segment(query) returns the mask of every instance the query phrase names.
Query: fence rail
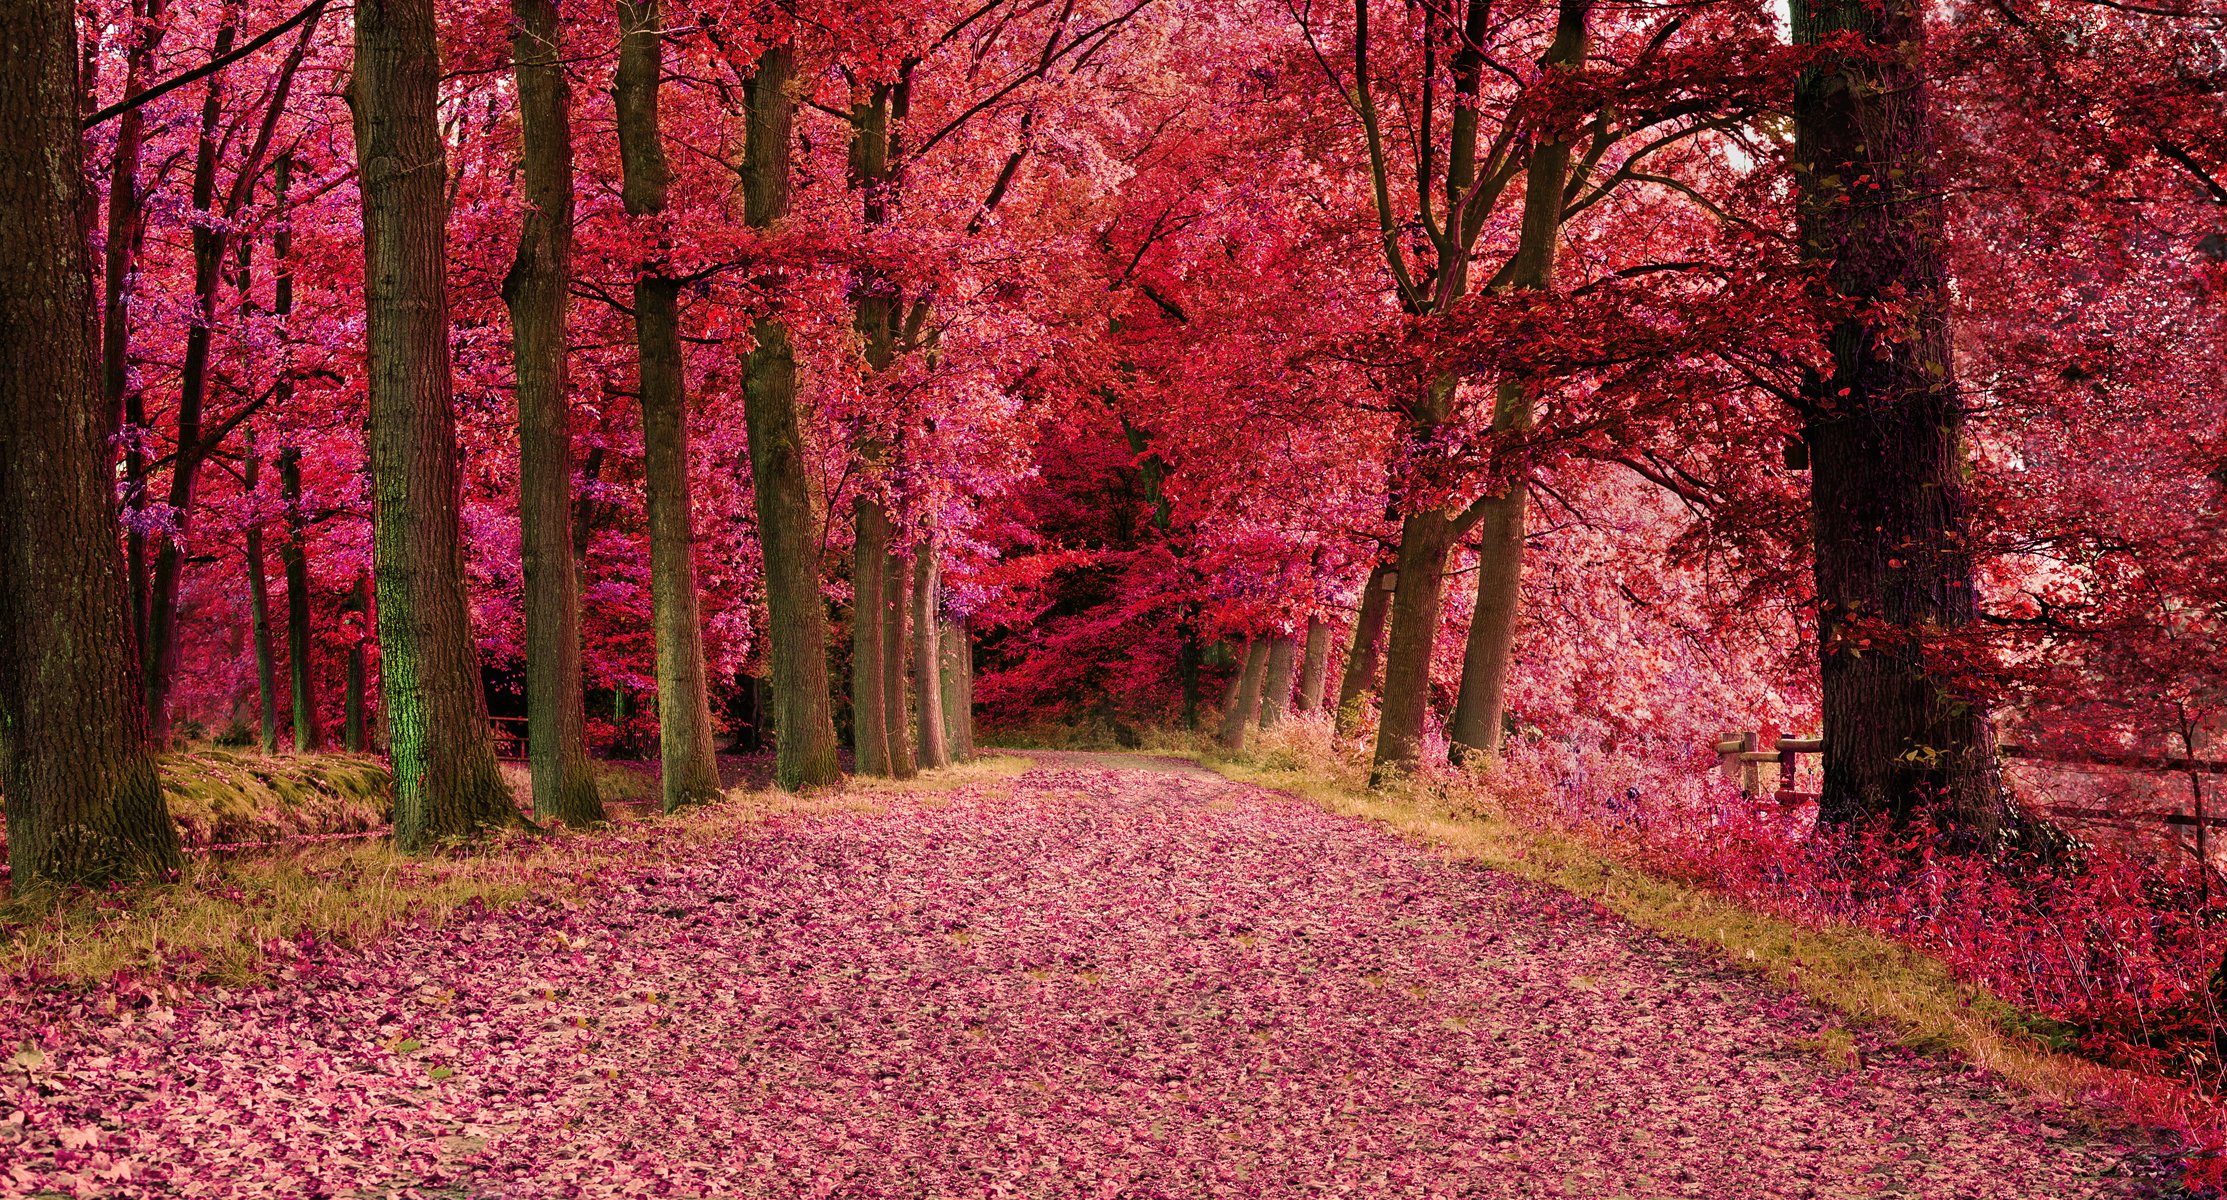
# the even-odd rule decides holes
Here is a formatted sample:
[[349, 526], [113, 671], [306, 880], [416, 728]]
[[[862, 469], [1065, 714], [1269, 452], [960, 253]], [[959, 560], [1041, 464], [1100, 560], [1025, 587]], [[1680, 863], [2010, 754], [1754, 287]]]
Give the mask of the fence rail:
[[[1817, 794], [1796, 790], [1800, 756], [1823, 753], [1824, 737], [1779, 737], [1766, 750], [1757, 731], [1739, 731], [1725, 735], [1714, 743], [1722, 773], [1748, 796], [1762, 793], [1762, 766], [1767, 763], [1779, 764], [1779, 781], [1773, 796], [1783, 807], [1817, 799]], [[2227, 760], [2091, 751], [2046, 751], [2016, 743], [2000, 743], [1996, 749], [2004, 757], [2054, 764], [2102, 767], [2171, 774], [2227, 775]], [[2227, 818], [2204, 816], [2175, 812], [2124, 812], [2067, 805], [2043, 806], [2051, 815], [2078, 819], [2195, 827], [2200, 834], [2207, 828], [2227, 827]]]

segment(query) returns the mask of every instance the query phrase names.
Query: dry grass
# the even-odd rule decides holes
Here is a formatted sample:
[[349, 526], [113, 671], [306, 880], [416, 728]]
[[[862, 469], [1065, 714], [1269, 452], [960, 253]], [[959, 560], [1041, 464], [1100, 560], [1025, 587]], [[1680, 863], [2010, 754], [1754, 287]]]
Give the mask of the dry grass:
[[560, 897], [588, 883], [601, 866], [663, 835], [700, 845], [750, 834], [776, 820], [879, 810], [901, 795], [945, 793], [969, 785], [991, 786], [1026, 769], [1025, 759], [986, 757], [900, 783], [858, 780], [840, 789], [801, 794], [732, 791], [720, 802], [671, 816], [618, 821], [612, 828], [583, 833], [514, 834], [417, 857], [398, 853], [385, 838], [311, 844], [190, 862], [178, 881], [94, 894], [17, 896], [0, 905], [0, 979], [36, 976], [95, 987], [126, 974], [145, 980], [247, 984], [265, 976], [274, 946], [305, 938], [344, 944], [366, 943], [411, 920], [437, 926], [460, 912], [512, 904], [530, 897]]
[[[1200, 763], [1230, 778], [1289, 793], [1339, 814], [1367, 819], [1451, 855], [1592, 899], [1633, 924], [1698, 946], [1735, 966], [1774, 979], [1825, 1008], [1890, 1030], [1903, 1045], [1952, 1053], [2053, 1101], [2075, 1105], [2093, 1114], [2167, 1124], [2195, 1098], [2168, 1081], [2108, 1067], [2050, 1049], [2029, 1031], [2040, 1023], [1978, 987], [1955, 978], [1945, 963], [1853, 926], [1807, 926], [1749, 908], [1709, 888], [1639, 870], [1603, 849], [1499, 814], [1481, 787], [1413, 780], [1372, 792], [1364, 765], [1330, 751], [1327, 735], [1295, 730], [1240, 758], [1203, 755]], [[1855, 1042], [1844, 1032], [1808, 1048], [1834, 1061], [1853, 1060]]]

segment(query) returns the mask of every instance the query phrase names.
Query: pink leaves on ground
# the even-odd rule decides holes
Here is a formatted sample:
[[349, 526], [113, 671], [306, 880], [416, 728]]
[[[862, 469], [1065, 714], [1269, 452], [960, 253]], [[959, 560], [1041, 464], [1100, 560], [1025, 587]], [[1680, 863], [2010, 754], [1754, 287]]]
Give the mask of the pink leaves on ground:
[[352, 954], [310, 949], [273, 990], [125, 1000], [18, 989], [0, 1019], [15, 1056], [0, 1087], [0, 1181], [76, 1195], [854, 1196], [2119, 1196], [2136, 1186], [2113, 1170], [2127, 1150], [2063, 1134], [1980, 1076], [1875, 1044], [1847, 1071], [1795, 1047], [1824, 1021], [1779, 992], [1614, 921], [1579, 899], [1436, 858], [1388, 835], [1269, 794], [1195, 775], [1040, 769], [1007, 790], [978, 789], [876, 815], [827, 817], [705, 845], [668, 834], [616, 839], [601, 881], [578, 904], [530, 903]]

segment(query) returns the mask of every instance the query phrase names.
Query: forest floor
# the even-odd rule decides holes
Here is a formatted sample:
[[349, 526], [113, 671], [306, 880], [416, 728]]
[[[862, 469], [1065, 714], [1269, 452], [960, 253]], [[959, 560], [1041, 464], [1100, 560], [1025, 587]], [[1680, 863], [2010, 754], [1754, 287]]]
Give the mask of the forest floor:
[[311, 945], [261, 986], [199, 989], [133, 1001], [62, 984], [0, 991], [0, 1134], [0, 1192], [188, 1196], [1026, 1196], [2112, 1197], [2142, 1195], [2146, 1147], [2098, 1133], [1982, 1073], [1851, 1027], [1776, 986], [1616, 919], [1588, 899], [1461, 862], [1372, 825], [1164, 758], [1040, 753], [1032, 770], [775, 821], [616, 834], [587, 886], [403, 930], [357, 949]]

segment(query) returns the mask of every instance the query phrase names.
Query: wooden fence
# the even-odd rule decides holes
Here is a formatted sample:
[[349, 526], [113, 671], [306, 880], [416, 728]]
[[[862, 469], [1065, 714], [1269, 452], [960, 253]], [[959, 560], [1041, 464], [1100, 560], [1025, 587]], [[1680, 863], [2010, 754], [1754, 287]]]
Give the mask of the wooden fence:
[[[1823, 736], [1776, 738], [1768, 750], [1762, 747], [1760, 734], [1752, 730], [1727, 734], [1715, 743], [1721, 771], [1748, 796], [1763, 794], [1762, 777], [1764, 764], [1778, 764], [1778, 786], [1770, 794], [1784, 807], [1817, 800], [1817, 794], [1797, 790], [1800, 756], [1823, 753]], [[2002, 743], [1996, 749], [2003, 757], [2055, 764], [2100, 767], [2193, 776], [2227, 775], [2227, 761], [2185, 757], [2103, 752], [2043, 752], [2014, 743]], [[2227, 828], [2227, 817], [2207, 816], [2203, 811], [2203, 791], [2200, 786], [2194, 789], [2196, 813], [2127, 812], [2066, 805], [2043, 806], [2052, 816], [2130, 824], [2147, 823], [2196, 828], [2201, 842], [2206, 828]]]

